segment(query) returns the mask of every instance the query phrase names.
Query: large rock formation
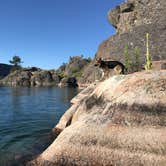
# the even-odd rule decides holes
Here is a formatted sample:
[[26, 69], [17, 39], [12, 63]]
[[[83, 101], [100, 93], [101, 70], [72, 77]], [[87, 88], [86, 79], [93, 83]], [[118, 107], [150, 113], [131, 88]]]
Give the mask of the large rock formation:
[[[146, 46], [145, 37], [146, 33], [149, 33], [150, 37], [149, 41], [150, 53], [154, 61], [162, 60], [166, 59], [166, 49], [165, 45], [166, 41], [166, 0], [129, 0], [124, 3], [118, 6], [111, 10], [108, 14], [108, 18], [112, 25], [116, 28], [117, 32], [114, 36], [112, 36], [107, 39], [100, 44], [96, 55], [99, 59], [99, 56], [105, 60], [112, 59], [118, 60], [124, 63], [124, 49], [127, 44], [132, 61], [134, 58], [134, 48], [137, 47], [140, 53], [140, 65], [145, 63]], [[92, 64], [91, 67], [86, 69], [84, 73], [83, 78], [79, 80], [82, 83], [86, 83], [86, 76], [90, 82], [94, 82], [95, 69]], [[93, 71], [90, 76], [88, 70]]]
[[28, 165], [40, 166], [81, 165], [91, 165], [89, 166], [103, 165], [136, 166], [140, 165], [149, 166], [165, 166], [166, 160], [166, 70], [161, 71], [156, 71], [140, 72], [124, 76], [125, 75], [115, 76], [107, 80], [96, 85], [92, 85], [85, 89], [72, 100], [73, 105], [71, 107], [62, 117], [54, 129], [54, 132], [61, 133], [54, 142], [35, 160], [27, 164]]

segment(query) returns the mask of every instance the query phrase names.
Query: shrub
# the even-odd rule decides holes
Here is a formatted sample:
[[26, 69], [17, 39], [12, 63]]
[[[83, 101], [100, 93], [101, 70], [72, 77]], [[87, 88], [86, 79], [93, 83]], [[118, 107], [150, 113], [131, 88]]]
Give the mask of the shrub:
[[140, 60], [139, 62], [140, 54], [139, 49], [136, 47], [135, 46], [134, 53], [134, 62], [133, 67], [134, 65], [134, 71], [139, 71], [140, 69]]
[[80, 78], [81, 77], [83, 73], [81, 69], [77, 67], [78, 68], [73, 68], [72, 71], [72, 76], [78, 78]]
[[131, 66], [132, 66], [129, 53], [128, 49], [128, 45], [126, 45], [124, 49], [124, 56], [125, 62], [125, 66], [127, 70], [127, 72], [131, 72]]

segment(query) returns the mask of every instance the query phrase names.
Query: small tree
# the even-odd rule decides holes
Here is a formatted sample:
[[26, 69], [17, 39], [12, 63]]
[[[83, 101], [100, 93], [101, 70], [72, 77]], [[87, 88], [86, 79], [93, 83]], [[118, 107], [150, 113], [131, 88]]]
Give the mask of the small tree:
[[140, 67], [140, 63], [139, 59], [140, 55], [139, 49], [136, 47], [135, 46], [134, 53], [134, 67], [135, 71], [139, 71]]
[[146, 36], [146, 59], [145, 70], [149, 70], [152, 69], [152, 65], [151, 58], [149, 51], [149, 33], [147, 33]]
[[89, 57], [85, 59], [90, 63], [92, 60], [92, 59], [93, 58]]
[[125, 65], [126, 68], [129, 73], [131, 70], [131, 62], [129, 53], [128, 49], [128, 45], [126, 45], [124, 51]]
[[20, 66], [20, 65], [22, 62], [20, 57], [15, 55], [16, 56], [13, 56], [12, 60], [8, 61], [16, 67]]

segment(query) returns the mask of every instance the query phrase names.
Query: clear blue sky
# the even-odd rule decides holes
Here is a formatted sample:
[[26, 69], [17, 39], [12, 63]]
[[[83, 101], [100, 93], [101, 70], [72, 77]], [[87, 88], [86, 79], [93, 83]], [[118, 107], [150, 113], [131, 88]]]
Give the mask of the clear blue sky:
[[124, 1], [122, 0], [0, 0], [0, 63], [8, 63], [9, 59], [15, 54], [21, 57], [24, 62], [22, 66], [35, 66], [47, 69], [56, 68], [64, 62], [68, 62], [69, 56], [80, 55], [95, 57], [94, 56], [100, 43], [111, 35], [115, 33], [114, 28], [107, 22], [107, 13], [109, 9]]

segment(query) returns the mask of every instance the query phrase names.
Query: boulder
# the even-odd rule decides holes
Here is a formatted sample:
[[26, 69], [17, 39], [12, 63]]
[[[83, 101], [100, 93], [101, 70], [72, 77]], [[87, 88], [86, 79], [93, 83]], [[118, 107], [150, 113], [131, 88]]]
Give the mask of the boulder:
[[124, 76], [124, 75], [115, 76], [105, 81], [89, 87], [76, 96], [72, 101], [73, 105], [62, 117], [59, 123], [55, 126], [54, 130], [62, 131], [51, 145], [40, 155], [34, 160], [28, 163], [27, 165], [43, 166], [64, 165], [105, 165], [134, 166], [138, 165], [151, 166], [165, 166], [166, 160], [166, 70], [159, 71], [154, 71], [140, 72]]
[[62, 87], [78, 87], [77, 80], [75, 77], [65, 77], [60, 81], [59, 86]]

